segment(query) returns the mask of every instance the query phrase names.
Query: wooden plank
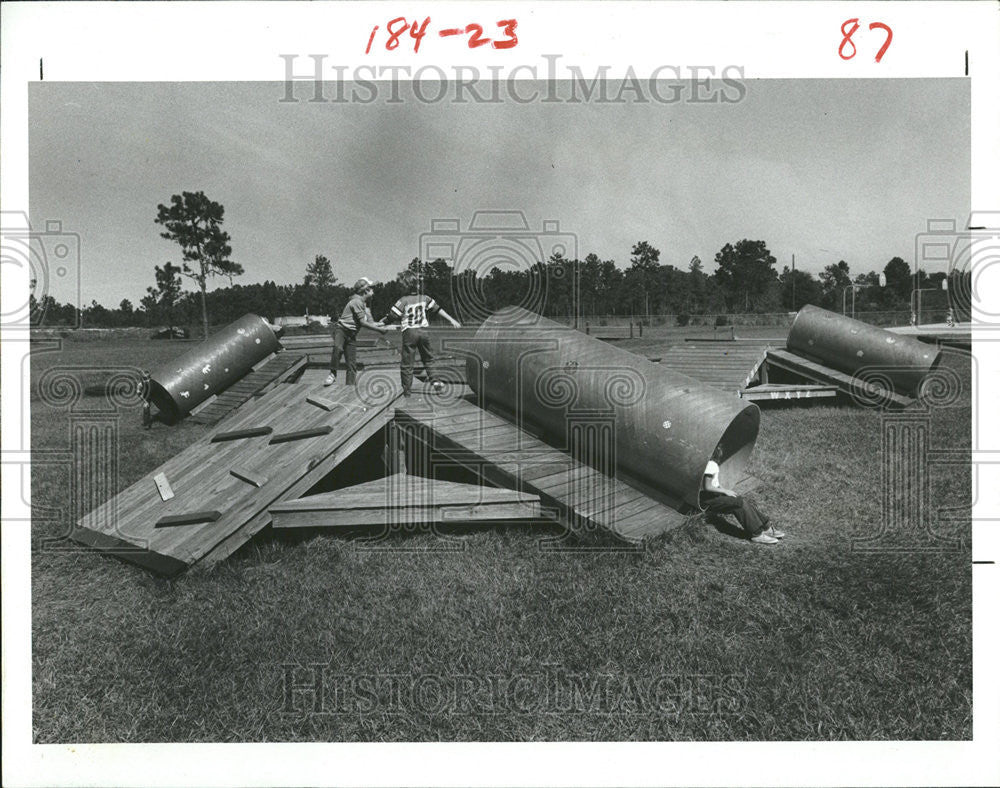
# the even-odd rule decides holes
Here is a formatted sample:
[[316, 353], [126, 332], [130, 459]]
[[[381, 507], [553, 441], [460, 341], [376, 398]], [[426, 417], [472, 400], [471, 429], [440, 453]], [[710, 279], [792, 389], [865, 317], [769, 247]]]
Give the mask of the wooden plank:
[[216, 433], [211, 438], [211, 443], [216, 443], [234, 440], [238, 440], [270, 434], [272, 433], [273, 428], [269, 426], [260, 426], [242, 430]]
[[751, 401], [761, 401], [784, 400], [807, 398], [835, 398], [838, 394], [838, 388], [832, 385], [810, 384], [766, 384], [755, 386], [745, 389], [740, 396]]
[[162, 517], [156, 522], [155, 527], [159, 528], [191, 525], [217, 521], [222, 516], [220, 511], [215, 510], [200, 511]]
[[362, 484], [274, 504], [269, 510], [282, 512], [353, 508], [384, 508], [389, 505], [426, 506], [537, 501], [537, 497], [516, 490], [437, 480], [421, 477], [398, 474]]
[[173, 557], [149, 551], [140, 545], [117, 538], [111, 535], [88, 529], [77, 527], [71, 532], [70, 538], [79, 543], [145, 568], [165, 577], [174, 577], [188, 568], [188, 564]]
[[536, 521], [543, 517], [540, 503], [499, 502], [480, 504], [443, 504], [424, 507], [412, 507], [404, 506], [388, 508], [288, 511], [271, 511], [273, 527], [280, 530], [300, 528], [341, 527], [360, 527], [423, 524], [429, 523], [506, 522], [521, 520]]
[[272, 505], [269, 510], [274, 528], [303, 528], [425, 523], [435, 522], [506, 521], [521, 519], [537, 520], [541, 515], [539, 497], [512, 490], [438, 481], [413, 476], [393, 476], [353, 487]]
[[264, 486], [267, 481], [267, 477], [241, 467], [235, 467], [230, 469], [230, 474], [239, 479], [259, 488]]
[[286, 442], [302, 440], [329, 434], [332, 430], [332, 426], [325, 425], [324, 426], [278, 434], [276, 434], [269, 440], [269, 445], [272, 445]]
[[337, 403], [322, 397], [316, 396], [311, 396], [306, 398], [306, 402], [327, 411], [331, 411], [338, 407]]

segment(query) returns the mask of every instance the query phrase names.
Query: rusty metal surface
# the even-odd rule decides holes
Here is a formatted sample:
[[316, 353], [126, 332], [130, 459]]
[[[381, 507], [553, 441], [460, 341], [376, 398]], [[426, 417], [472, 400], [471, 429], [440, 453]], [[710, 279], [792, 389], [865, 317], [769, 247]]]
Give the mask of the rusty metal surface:
[[852, 376], [878, 376], [882, 382], [889, 381], [897, 393], [917, 397], [923, 378], [936, 367], [940, 360], [940, 350], [916, 339], [898, 334], [811, 305], [802, 308], [796, 317], [787, 339], [788, 350]]
[[599, 445], [602, 427], [613, 424], [614, 445], [590, 447], [588, 463], [613, 461], [613, 470], [655, 488], [667, 498], [696, 507], [704, 469], [717, 447], [722, 451], [720, 481], [731, 488], [746, 476], [746, 465], [758, 434], [760, 415], [758, 407], [680, 373], [519, 308], [501, 310], [485, 322], [469, 345], [466, 374], [469, 384], [485, 405], [494, 405], [513, 415], [519, 422], [542, 431], [555, 446], [572, 450], [590, 425]]
[[213, 395], [219, 393], [239, 380], [258, 363], [280, 347], [276, 336], [264, 320], [257, 315], [247, 314], [199, 344], [183, 355], [151, 372], [149, 398], [159, 409], [173, 419], [179, 418]]

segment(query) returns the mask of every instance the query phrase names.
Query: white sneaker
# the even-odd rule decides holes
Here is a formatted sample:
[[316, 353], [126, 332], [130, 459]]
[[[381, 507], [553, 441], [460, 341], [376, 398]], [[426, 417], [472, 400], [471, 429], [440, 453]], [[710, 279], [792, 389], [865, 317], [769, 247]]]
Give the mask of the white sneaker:
[[786, 533], [771, 526], [763, 532], [769, 536], [779, 540], [785, 537], [785, 534]]
[[336, 376], [332, 373], [325, 378], [323, 385], [325, 386], [329, 386], [333, 385], [336, 381]]
[[770, 545], [778, 543], [778, 539], [767, 534], [765, 531], [751, 538], [750, 541], [757, 544], [765, 544]]

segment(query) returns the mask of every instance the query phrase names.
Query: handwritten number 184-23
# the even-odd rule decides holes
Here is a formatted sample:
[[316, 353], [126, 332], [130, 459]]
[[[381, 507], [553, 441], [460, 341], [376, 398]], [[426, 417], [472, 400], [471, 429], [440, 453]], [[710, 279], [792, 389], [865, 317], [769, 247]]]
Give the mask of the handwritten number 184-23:
[[[462, 28], [441, 29], [437, 34], [441, 37], [445, 37], [469, 34], [468, 47], [473, 49], [490, 44], [493, 49], [509, 49], [517, 45], [518, 41], [515, 31], [517, 26], [517, 19], [503, 19], [496, 23], [504, 37], [499, 39], [493, 39], [483, 36], [484, 28], [478, 24], [470, 24]], [[414, 21], [410, 23], [403, 17], [397, 17], [388, 22], [386, 29], [389, 35], [385, 43], [385, 50], [392, 51], [398, 48], [401, 37], [408, 32], [413, 41], [414, 53], [418, 53], [421, 43], [430, 22], [430, 17], [426, 17], [422, 22]], [[380, 26], [376, 25], [371, 32], [364, 54], [369, 54]]]

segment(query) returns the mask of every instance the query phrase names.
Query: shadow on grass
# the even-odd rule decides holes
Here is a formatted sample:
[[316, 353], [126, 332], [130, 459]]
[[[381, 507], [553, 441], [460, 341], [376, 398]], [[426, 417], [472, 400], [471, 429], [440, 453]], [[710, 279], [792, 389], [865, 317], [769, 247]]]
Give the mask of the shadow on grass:
[[269, 526], [258, 533], [234, 554], [233, 558], [245, 558], [253, 554], [291, 549], [314, 540], [321, 539], [353, 547], [358, 550], [398, 550], [402, 552], [426, 552], [463, 550], [468, 538], [486, 534], [502, 534], [508, 538], [531, 540], [572, 540], [584, 544], [583, 539], [575, 536], [557, 523], [542, 520], [530, 523], [497, 520], [482, 522], [429, 524], [425, 527], [410, 528], [398, 523], [383, 528], [367, 526], [327, 528], [275, 529]]

